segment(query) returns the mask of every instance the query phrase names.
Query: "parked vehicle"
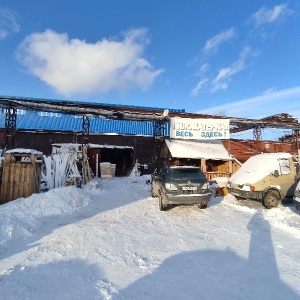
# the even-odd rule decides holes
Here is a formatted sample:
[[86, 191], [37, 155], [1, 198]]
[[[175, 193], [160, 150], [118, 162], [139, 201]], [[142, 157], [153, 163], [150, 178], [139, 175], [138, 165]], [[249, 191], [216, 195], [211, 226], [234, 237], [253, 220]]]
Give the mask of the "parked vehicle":
[[261, 202], [263, 206], [269, 209], [273, 207], [277, 207], [280, 201], [285, 198], [293, 198], [294, 193], [298, 178], [298, 171], [297, 173], [298, 165], [293, 159], [290, 153], [265, 153], [263, 154], [255, 155], [247, 160], [237, 172], [230, 177], [227, 188], [229, 193], [230, 193], [239, 199], [248, 199], [257, 200]]
[[300, 210], [300, 180], [299, 180], [297, 185], [295, 189], [293, 201], [295, 206], [296, 206], [297, 210]]
[[188, 205], [197, 204], [201, 208], [206, 208], [208, 203], [211, 198], [211, 194], [208, 181], [203, 173], [198, 167], [186, 166], [168, 166], [162, 168], [157, 174], [152, 175], [152, 183], [151, 185], [152, 197], [159, 197], [159, 210], [165, 210], [170, 205], [175, 205], [179, 204], [181, 205], [190, 204]]

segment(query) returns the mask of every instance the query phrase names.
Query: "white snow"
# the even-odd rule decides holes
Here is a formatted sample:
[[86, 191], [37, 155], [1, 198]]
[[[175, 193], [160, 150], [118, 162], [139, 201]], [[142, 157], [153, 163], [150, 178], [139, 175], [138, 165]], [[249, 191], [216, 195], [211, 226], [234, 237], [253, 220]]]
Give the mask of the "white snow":
[[32, 153], [33, 154], [37, 154], [42, 155], [43, 153], [39, 151], [32, 149], [19, 148], [15, 148], [13, 149], [8, 150], [4, 153], [24, 153], [28, 154]]
[[146, 184], [149, 176], [115, 178], [110, 181], [96, 180], [84, 186], [80, 189], [73, 186], [53, 189], [45, 193], [35, 194], [28, 198], [15, 200], [0, 206], [0, 299], [28, 299], [32, 300], [49, 299], [188, 299], [300, 299], [300, 216], [293, 204], [288, 203], [269, 210], [264, 209], [260, 203], [251, 201], [239, 202], [232, 196], [213, 198], [209, 203], [207, 209], [201, 210], [195, 206], [177, 206], [161, 213], [158, 208], [158, 199], [151, 197], [151, 186]]
[[178, 158], [204, 159], [221, 160], [232, 160], [227, 151], [220, 140], [198, 141], [186, 141], [182, 140], [170, 139], [171, 140], [165, 139], [166, 145], [167, 145], [172, 156]]

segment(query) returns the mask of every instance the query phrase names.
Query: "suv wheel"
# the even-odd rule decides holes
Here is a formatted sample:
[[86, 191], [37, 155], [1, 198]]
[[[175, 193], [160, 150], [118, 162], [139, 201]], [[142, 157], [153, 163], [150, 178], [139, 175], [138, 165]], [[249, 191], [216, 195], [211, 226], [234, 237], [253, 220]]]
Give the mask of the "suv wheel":
[[277, 192], [273, 191], [268, 191], [264, 197], [262, 201], [262, 203], [265, 208], [270, 209], [273, 207], [277, 207], [279, 203], [279, 196]]
[[207, 208], [207, 203], [200, 203], [199, 206], [200, 209], [203, 209]]

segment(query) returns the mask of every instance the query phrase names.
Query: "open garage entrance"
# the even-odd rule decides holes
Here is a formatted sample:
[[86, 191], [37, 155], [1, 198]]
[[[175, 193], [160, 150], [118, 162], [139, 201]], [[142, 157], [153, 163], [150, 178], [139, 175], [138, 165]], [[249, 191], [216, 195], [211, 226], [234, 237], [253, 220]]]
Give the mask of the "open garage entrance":
[[112, 164], [116, 164], [116, 168], [115, 175], [118, 176], [124, 176], [129, 175], [132, 169], [133, 163], [133, 147], [120, 146], [104, 145], [91, 145], [90, 143], [88, 151], [89, 163], [92, 170], [95, 176], [100, 176], [100, 171], [99, 164], [105, 162], [109, 162]]

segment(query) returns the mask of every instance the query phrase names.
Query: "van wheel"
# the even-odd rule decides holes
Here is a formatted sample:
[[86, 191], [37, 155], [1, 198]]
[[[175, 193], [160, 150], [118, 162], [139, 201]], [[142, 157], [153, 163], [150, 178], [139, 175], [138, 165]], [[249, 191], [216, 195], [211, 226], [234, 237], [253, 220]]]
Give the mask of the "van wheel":
[[273, 191], [268, 191], [262, 201], [263, 206], [268, 209], [271, 209], [273, 207], [277, 207], [279, 203], [279, 196], [277, 192]]

